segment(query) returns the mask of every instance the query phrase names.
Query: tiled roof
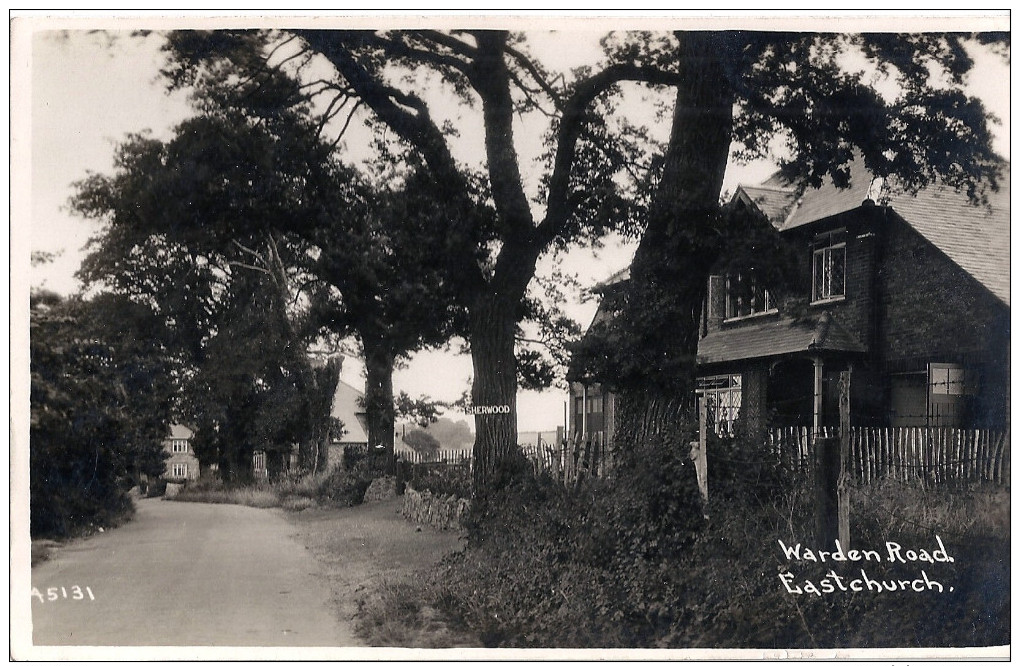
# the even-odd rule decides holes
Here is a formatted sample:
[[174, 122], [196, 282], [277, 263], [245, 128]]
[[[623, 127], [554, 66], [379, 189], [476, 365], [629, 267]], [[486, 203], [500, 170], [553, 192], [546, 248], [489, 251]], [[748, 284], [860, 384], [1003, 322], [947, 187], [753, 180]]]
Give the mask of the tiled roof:
[[332, 404], [331, 415], [344, 423], [344, 434], [338, 439], [342, 443], [364, 443], [368, 442], [364, 407], [362, 403], [364, 396], [363, 392], [342, 381], [338, 381]]
[[796, 191], [792, 188], [764, 186], [753, 186], [741, 185], [738, 189], [738, 197], [742, 192], [748, 201], [752, 203], [777, 227], [782, 225], [796, 200]]
[[189, 439], [193, 437], [194, 433], [191, 429], [184, 425], [175, 423], [170, 425], [170, 432], [168, 438], [171, 439]]
[[866, 348], [826, 313], [814, 320], [798, 321], [788, 318], [769, 318], [758, 323], [711, 332], [699, 342], [697, 360], [699, 365], [753, 358], [761, 358], [814, 351], [865, 352]]
[[[989, 206], [971, 205], [965, 193], [940, 185], [933, 185], [914, 194], [898, 193], [887, 188], [883, 192], [887, 205], [930, 242], [976, 279], [1004, 303], [1009, 305], [1009, 270], [1010, 210], [1009, 165], [1006, 163], [999, 192], [988, 192]], [[844, 190], [838, 189], [829, 181], [820, 188], [806, 191], [779, 228], [784, 231], [804, 226], [860, 207], [865, 200], [879, 197], [873, 191], [874, 180], [859, 159], [851, 167], [851, 186]], [[750, 193], [754, 188], [741, 187]]]
[[1007, 165], [999, 192], [988, 192], [989, 207], [971, 205], [964, 193], [940, 186], [927, 188], [916, 195], [898, 194], [890, 196], [889, 205], [918, 232], [983, 285], [1005, 304], [1010, 305], [1010, 202], [1009, 169]]
[[630, 266], [628, 266], [616, 272], [606, 279], [596, 284], [592, 291], [597, 292], [603, 290], [607, 287], [626, 281], [630, 279]]

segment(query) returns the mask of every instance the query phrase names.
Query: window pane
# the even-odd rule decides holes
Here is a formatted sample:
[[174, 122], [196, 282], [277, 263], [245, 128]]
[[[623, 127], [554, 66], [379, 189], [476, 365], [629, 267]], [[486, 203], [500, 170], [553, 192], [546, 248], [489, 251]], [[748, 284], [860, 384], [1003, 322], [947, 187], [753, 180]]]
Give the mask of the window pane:
[[824, 298], [823, 288], [824, 272], [824, 250], [820, 250], [813, 253], [813, 273], [812, 300], [819, 300]]
[[962, 367], [951, 367], [946, 369], [947, 377], [947, 393], [953, 395], [964, 395], [964, 371]]
[[846, 250], [845, 245], [844, 247], [832, 249], [829, 254], [831, 266], [831, 276], [830, 289], [828, 295], [830, 297], [844, 295], [845, 291], [845, 272]]

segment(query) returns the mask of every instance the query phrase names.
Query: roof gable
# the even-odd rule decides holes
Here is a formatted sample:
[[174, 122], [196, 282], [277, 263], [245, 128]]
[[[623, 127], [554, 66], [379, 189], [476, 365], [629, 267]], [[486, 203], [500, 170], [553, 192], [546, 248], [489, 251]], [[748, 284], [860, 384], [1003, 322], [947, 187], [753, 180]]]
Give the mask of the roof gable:
[[741, 190], [784, 232], [809, 225], [858, 208], [877, 199], [889, 207], [913, 228], [1004, 303], [1009, 306], [1009, 228], [1010, 210], [1009, 163], [1004, 163], [1004, 176], [998, 192], [988, 192], [988, 206], [972, 205], [965, 194], [943, 185], [932, 185], [912, 195], [889, 187], [877, 192], [878, 183], [859, 158], [850, 167], [850, 187], [838, 189], [829, 178], [821, 187], [805, 191], [780, 224], [775, 216], [781, 215], [781, 193], [787, 190], [779, 186], [774, 177], [761, 186], [741, 186]]
[[194, 435], [194, 431], [188, 427], [182, 424], [175, 423], [170, 425], [168, 439], [191, 439]]
[[988, 207], [972, 205], [965, 194], [943, 186], [932, 186], [913, 196], [902, 193], [889, 196], [889, 206], [915, 230], [979, 282], [1006, 305], [1010, 305], [1010, 202], [1009, 169], [1007, 165], [999, 191], [988, 193]]
[[734, 196], [738, 200], [757, 209], [777, 228], [781, 227], [789, 214], [796, 200], [796, 192], [794, 188], [763, 185], [757, 186], [740, 185]]
[[367, 423], [363, 403], [364, 393], [341, 380], [337, 384], [332, 403], [331, 416], [340, 420], [344, 426], [344, 434], [338, 439], [342, 443], [364, 443], [368, 441], [367, 430]]

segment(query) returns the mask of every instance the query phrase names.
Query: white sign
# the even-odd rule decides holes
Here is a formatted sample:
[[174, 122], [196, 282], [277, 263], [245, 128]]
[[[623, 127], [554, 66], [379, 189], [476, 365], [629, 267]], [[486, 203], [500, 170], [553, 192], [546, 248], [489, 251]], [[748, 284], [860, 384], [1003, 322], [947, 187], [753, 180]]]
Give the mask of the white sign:
[[466, 409], [467, 413], [477, 415], [485, 415], [506, 414], [510, 413], [510, 405], [483, 405], [481, 406], [471, 406]]

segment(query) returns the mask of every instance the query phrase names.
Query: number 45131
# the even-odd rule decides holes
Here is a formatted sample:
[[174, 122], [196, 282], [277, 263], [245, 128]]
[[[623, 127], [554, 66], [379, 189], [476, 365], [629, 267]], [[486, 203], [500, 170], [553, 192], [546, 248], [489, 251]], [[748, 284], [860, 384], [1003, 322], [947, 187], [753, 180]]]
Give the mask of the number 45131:
[[56, 601], [62, 599], [81, 600], [88, 599], [94, 602], [95, 596], [89, 586], [82, 587], [77, 585], [67, 587], [52, 587], [46, 588], [45, 596], [38, 588], [33, 587], [31, 591], [31, 595], [39, 600], [40, 603]]

